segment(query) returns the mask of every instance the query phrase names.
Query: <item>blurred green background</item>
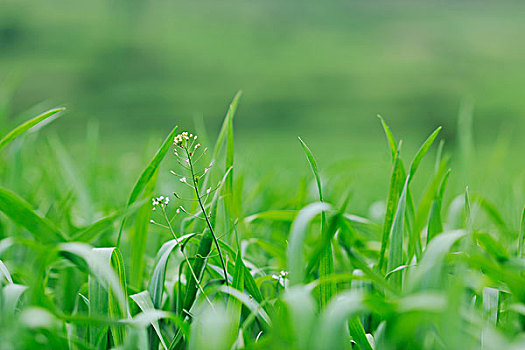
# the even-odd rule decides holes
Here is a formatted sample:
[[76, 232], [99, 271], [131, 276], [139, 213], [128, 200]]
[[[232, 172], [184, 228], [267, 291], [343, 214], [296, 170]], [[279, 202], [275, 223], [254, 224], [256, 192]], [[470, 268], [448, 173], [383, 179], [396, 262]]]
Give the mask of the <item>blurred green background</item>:
[[476, 142], [482, 147], [492, 147], [493, 141], [502, 137], [512, 145], [518, 144], [525, 127], [525, 100], [523, 96], [525, 77], [524, 13], [525, 3], [504, 1], [308, 1], [246, 0], [242, 1], [132, 0], [48, 1], [4, 0], [0, 4], [0, 89], [4, 108], [8, 108], [10, 118], [15, 118], [32, 106], [66, 105], [70, 112], [54, 126], [65, 142], [82, 149], [76, 140], [84, 137], [89, 121], [98, 121], [106, 155], [138, 151], [152, 135], [165, 135], [173, 123], [192, 130], [193, 121], [202, 117], [211, 135], [215, 135], [231, 98], [241, 88], [244, 93], [236, 120], [236, 150], [244, 165], [256, 169], [286, 163], [286, 170], [307, 169], [296, 138], [302, 135], [325, 164], [349, 157], [389, 157], [376, 114], [383, 115], [397, 135], [409, 140], [408, 148], [420, 143], [436, 126], [443, 125], [447, 144], [454, 145], [458, 111], [463, 100], [474, 103]]

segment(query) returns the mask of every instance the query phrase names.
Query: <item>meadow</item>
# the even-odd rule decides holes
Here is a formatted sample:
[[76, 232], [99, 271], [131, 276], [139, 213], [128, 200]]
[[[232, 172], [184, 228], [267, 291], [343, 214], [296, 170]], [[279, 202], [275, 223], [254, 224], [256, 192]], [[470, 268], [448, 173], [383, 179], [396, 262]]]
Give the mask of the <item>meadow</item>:
[[[58, 135], [48, 132], [55, 118], [68, 118], [63, 108], [52, 109], [15, 126], [10, 126], [0, 140], [0, 267], [1, 277], [0, 310], [1, 349], [49, 348], [104, 349], [519, 349], [524, 347], [525, 304], [523, 191], [519, 191], [520, 177], [514, 177], [514, 192], [499, 191], [503, 202], [493, 202], [480, 189], [473, 192], [462, 183], [472, 181], [478, 183], [482, 168], [474, 159], [471, 109], [459, 114], [457, 148], [447, 148], [440, 135], [441, 127], [429, 132], [425, 141], [413, 152], [406, 151], [385, 120], [378, 118], [376, 127], [386, 135], [385, 152], [392, 159], [375, 173], [376, 186], [356, 187], [345, 175], [347, 171], [324, 171], [325, 162], [301, 137], [296, 141], [307, 175], [281, 180], [276, 171], [286, 165], [275, 163], [267, 178], [245, 170], [235, 156], [234, 118], [241, 93], [230, 104], [217, 137], [209, 138], [203, 124], [188, 132], [174, 127], [136, 173], [122, 174], [121, 159], [105, 165], [97, 163], [100, 146], [95, 131], [88, 132], [81, 154], [64, 146]], [[378, 201], [367, 201], [366, 191], [377, 192], [377, 187], [386, 189]], [[499, 163], [482, 159], [485, 166]], [[135, 179], [134, 185], [126, 187], [129, 178]], [[498, 193], [494, 185], [486, 193]]]

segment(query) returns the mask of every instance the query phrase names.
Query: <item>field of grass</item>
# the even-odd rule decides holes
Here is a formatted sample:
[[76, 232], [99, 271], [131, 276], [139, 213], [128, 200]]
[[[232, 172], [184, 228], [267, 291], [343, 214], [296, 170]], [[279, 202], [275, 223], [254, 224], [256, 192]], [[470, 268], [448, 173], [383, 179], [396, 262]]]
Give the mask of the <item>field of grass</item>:
[[296, 141], [307, 176], [278, 172], [287, 165], [278, 161], [264, 174], [245, 169], [236, 156], [233, 124], [240, 94], [230, 104], [217, 138], [210, 138], [203, 124], [188, 132], [174, 127], [155, 151], [144, 151], [146, 161], [140, 167], [124, 157], [102, 164], [96, 126], [89, 129], [85, 141], [79, 139], [80, 149], [67, 148], [47, 123], [68, 112], [55, 108], [15, 127], [4, 120], [0, 137], [0, 349], [50, 348], [102, 349], [522, 349], [525, 345], [525, 281], [523, 197], [523, 177], [498, 166], [501, 149], [496, 142], [492, 155], [475, 162], [471, 110], [465, 107], [459, 115], [457, 148], [453, 151], [445, 147], [437, 127], [414, 152], [396, 137], [382, 118], [376, 124], [385, 134], [389, 164], [379, 163], [368, 169], [369, 185], [357, 186], [348, 174], [360, 164], [333, 165], [318, 156], [302, 138]]

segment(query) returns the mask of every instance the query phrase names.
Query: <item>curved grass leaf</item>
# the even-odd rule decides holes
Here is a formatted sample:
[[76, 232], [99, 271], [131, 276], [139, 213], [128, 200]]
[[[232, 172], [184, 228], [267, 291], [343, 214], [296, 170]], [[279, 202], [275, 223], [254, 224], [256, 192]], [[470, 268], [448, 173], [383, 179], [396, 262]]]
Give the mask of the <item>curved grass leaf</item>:
[[10, 273], [6, 266], [3, 262], [4, 261], [0, 260], [0, 274], [3, 275], [9, 284], [13, 284], [13, 281]]
[[[59, 250], [74, 263], [78, 263], [77, 259], [71, 259], [70, 255], [80, 258], [87, 264], [90, 273], [89, 278], [89, 314], [91, 317], [108, 318], [115, 320], [128, 318], [129, 314], [126, 296], [126, 285], [124, 269], [122, 258], [117, 248], [93, 248], [88, 245], [81, 243], [66, 243], [59, 246]], [[97, 346], [104, 340], [104, 336], [107, 332], [107, 327], [101, 327], [91, 326], [89, 330], [91, 344]], [[125, 332], [123, 326], [113, 325], [110, 327], [113, 341], [116, 345], [122, 344], [125, 336]]]
[[[138, 305], [142, 312], [145, 312], [155, 310], [151, 297], [148, 291], [144, 291], [137, 294], [131, 295], [130, 298]], [[154, 330], [164, 349], [167, 350], [167, 346], [161, 333], [160, 327], [157, 319], [153, 319], [150, 323]], [[150, 338], [149, 341], [150, 345], [150, 349], [155, 349], [159, 346], [157, 342], [152, 342], [153, 339]]]
[[172, 240], [165, 242], [159, 250], [155, 259], [154, 269], [149, 283], [148, 289], [154, 308], [159, 309], [161, 308], [162, 296], [164, 291], [164, 287], [166, 271], [167, 267], [168, 259], [171, 253], [180, 243], [195, 235], [193, 234], [188, 234]]
[[290, 276], [290, 285], [295, 285], [305, 283], [304, 258], [304, 244], [306, 237], [309, 224], [314, 217], [331, 208], [328, 204], [320, 202], [313, 203], [302, 209], [298, 214], [291, 227], [287, 252], [287, 265]]
[[0, 151], [15, 139], [30, 129], [54, 116], [57, 117], [59, 112], [65, 111], [65, 108], [55, 108], [43, 113], [32, 119], [20, 125], [14, 129], [5, 136], [0, 140]]
[[440, 282], [442, 278], [441, 274], [445, 255], [449, 252], [453, 244], [465, 235], [464, 229], [440, 234], [431, 241], [424, 254], [421, 261], [415, 270], [410, 275], [408, 283], [410, 289], [414, 291], [419, 290], [424, 290], [432, 288], [436, 288], [440, 286]]
[[[318, 349], [344, 349], [349, 342], [347, 338], [345, 330], [348, 319], [366, 310], [363, 303], [362, 294], [351, 291], [345, 292], [337, 296], [327, 307], [321, 316], [314, 336], [314, 344], [313, 348]], [[371, 349], [369, 343], [367, 348], [365, 344], [365, 349]]]
[[23, 293], [27, 290], [26, 286], [18, 284], [10, 283], [2, 288], [2, 295], [1, 302], [3, 310], [2, 315], [9, 315], [12, 317], [14, 314], [17, 306], [21, 298]]

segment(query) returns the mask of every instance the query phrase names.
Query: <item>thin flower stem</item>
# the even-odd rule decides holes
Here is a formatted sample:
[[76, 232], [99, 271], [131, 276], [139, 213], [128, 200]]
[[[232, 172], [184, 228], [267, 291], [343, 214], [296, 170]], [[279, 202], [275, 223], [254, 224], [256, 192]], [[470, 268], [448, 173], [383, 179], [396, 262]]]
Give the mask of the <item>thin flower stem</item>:
[[[192, 267], [186, 254], [182, 248], [181, 251], [183, 255], [183, 256], [187, 263], [192, 275], [196, 282], [199, 289], [207, 301], [211, 306], [213, 309], [214, 307], [212, 303], [206, 294], [201, 285]], [[164, 207], [162, 207], [163, 214], [165, 219], [168, 224], [168, 227], [173, 236], [176, 241], [176, 242], [178, 246], [180, 242], [175, 233], [171, 225], [171, 223], [168, 217]]]
[[226, 286], [229, 286], [228, 280], [228, 276], [223, 256], [217, 239], [212, 226], [210, 222], [201, 199], [199, 191], [197, 182], [195, 177], [195, 173], [192, 162], [191, 157], [187, 148], [185, 148], [188, 158], [188, 162], [190, 167], [190, 171], [192, 176], [192, 180], [194, 185], [194, 189], [200, 206], [205, 218], [208, 227], [211, 233], [220, 258], [224, 275], [224, 278]]

